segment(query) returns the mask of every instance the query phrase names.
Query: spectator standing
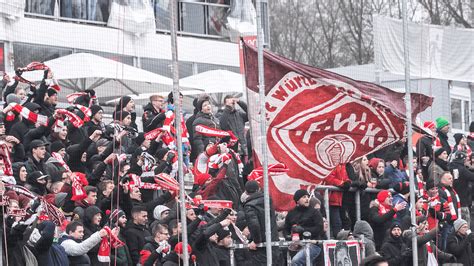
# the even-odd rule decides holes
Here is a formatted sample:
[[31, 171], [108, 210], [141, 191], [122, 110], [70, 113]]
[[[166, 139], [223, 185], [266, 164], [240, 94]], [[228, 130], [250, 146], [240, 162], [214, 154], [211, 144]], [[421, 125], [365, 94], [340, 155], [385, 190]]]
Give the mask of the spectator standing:
[[[247, 222], [250, 233], [251, 242], [249, 244], [249, 248], [251, 255], [251, 261], [252, 265], [266, 265], [266, 260], [267, 262], [265, 247], [257, 247], [256, 244], [264, 243], [266, 239], [264, 203], [264, 196], [259, 187], [257, 181], [248, 181], [245, 185], [246, 193], [249, 195], [244, 204], [244, 208], [245, 218]], [[275, 241], [278, 240], [278, 233], [276, 229], [276, 217], [274, 209], [271, 202], [270, 203], [271, 241]], [[273, 249], [273, 263], [277, 263], [277, 258], [279, 257], [279, 253], [278, 249]]]
[[159, 95], [153, 95], [149, 97], [150, 102], [144, 107], [144, 111], [142, 116], [143, 130], [145, 133], [157, 128], [163, 127], [163, 123], [166, 117], [165, 114], [165, 100], [163, 96]]
[[441, 176], [442, 176], [444, 172], [449, 171], [448, 162], [448, 153], [444, 148], [440, 148], [436, 150], [434, 154], [435, 158], [428, 168], [429, 179], [434, 180], [434, 184], [437, 186], [439, 184]]
[[461, 206], [460, 199], [458, 193], [454, 190], [453, 185], [453, 177], [450, 172], [445, 172], [441, 177], [438, 191], [439, 191], [440, 202], [446, 202], [447, 208], [449, 212], [446, 219], [447, 224], [443, 228], [441, 232], [441, 237], [440, 241], [442, 250], [446, 250], [447, 238], [454, 230], [453, 226], [453, 222], [460, 218], [461, 218]]
[[474, 262], [472, 256], [472, 252], [471, 243], [474, 236], [469, 227], [468, 223], [464, 219], [459, 219], [454, 222], [454, 231], [449, 237], [447, 247], [447, 251], [454, 255], [456, 258], [457, 262], [463, 265], [473, 265]]
[[470, 225], [470, 209], [472, 205], [472, 197], [471, 193], [472, 187], [472, 182], [474, 182], [474, 173], [468, 170], [465, 164], [469, 158], [467, 156], [465, 152], [459, 151], [453, 152], [454, 158], [449, 165], [450, 172], [452, 173], [454, 179], [453, 186], [454, 190], [458, 193], [461, 205], [461, 218], [465, 219]]
[[452, 151], [451, 147], [448, 141], [448, 135], [447, 135], [450, 129], [450, 124], [446, 118], [442, 117], [438, 117], [436, 120], [436, 130], [438, 137], [437, 142], [436, 140], [435, 146], [441, 146], [446, 151], [448, 155], [450, 155]]
[[[237, 149], [239, 146], [234, 147], [234, 150], [240, 154], [244, 158], [247, 154], [247, 144], [245, 136], [245, 124], [248, 120], [247, 111], [247, 107], [246, 103], [237, 98], [230, 95], [226, 95], [224, 99], [224, 108], [223, 113], [219, 120], [221, 129], [227, 131], [232, 131], [239, 140], [238, 145], [240, 144], [240, 148]], [[240, 106], [243, 111], [236, 110], [236, 104]]]
[[474, 150], [474, 121], [471, 121], [469, 128], [469, 130], [470, 134], [467, 137], [467, 145], [470, 147], [471, 151]]
[[138, 264], [140, 260], [140, 252], [143, 248], [146, 242], [145, 239], [147, 237], [151, 237], [151, 233], [147, 230], [146, 226], [148, 222], [148, 213], [145, 207], [141, 206], [137, 206], [132, 209], [131, 213], [132, 217], [132, 222], [126, 227], [126, 231], [125, 236], [127, 245], [129, 249], [131, 258], [134, 265]]
[[[335, 191], [331, 191], [329, 195], [329, 208], [331, 220], [331, 232], [335, 237], [342, 228], [341, 210], [343, 194], [345, 192]], [[349, 190], [351, 185], [351, 181], [348, 177], [345, 167], [345, 165], [341, 164], [336, 167], [324, 180], [324, 185], [336, 186], [341, 188], [345, 191]]]
[[192, 148], [195, 149], [196, 154], [203, 152], [209, 143], [215, 143], [217, 142], [215, 137], [208, 137], [201, 133], [196, 131], [196, 126], [200, 125], [216, 129], [220, 129], [219, 125], [219, 121], [216, 119], [212, 113], [212, 107], [211, 102], [209, 97], [198, 100], [197, 107], [199, 111], [193, 124], [193, 143]]
[[402, 231], [400, 226], [398, 223], [394, 223], [390, 228], [389, 234], [381, 247], [380, 251], [382, 255], [388, 262], [389, 266], [400, 266], [411, 265], [411, 260], [412, 252], [410, 248], [409, 250], [404, 242], [402, 236]]

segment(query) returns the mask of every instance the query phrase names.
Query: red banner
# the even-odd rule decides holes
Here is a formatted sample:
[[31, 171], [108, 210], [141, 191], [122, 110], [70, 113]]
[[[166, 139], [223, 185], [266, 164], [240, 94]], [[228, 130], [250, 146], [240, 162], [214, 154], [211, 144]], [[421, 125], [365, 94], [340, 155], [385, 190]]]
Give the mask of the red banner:
[[[267, 127], [266, 132], [268, 164], [284, 163], [290, 170], [285, 174], [271, 176], [269, 181], [272, 199], [277, 210], [287, 210], [295, 206], [292, 197], [294, 192], [298, 189], [317, 186], [338, 164], [347, 163], [387, 146], [401, 139], [405, 131], [405, 115], [404, 94], [395, 92], [383, 87], [371, 83], [358, 81], [327, 71], [301, 64], [265, 51], [264, 56], [265, 80], [265, 102]], [[258, 134], [261, 117], [258, 112], [259, 108], [257, 54], [255, 48], [244, 44], [244, 55], [249, 104], [249, 117], [253, 130], [252, 143], [260, 143]], [[432, 98], [419, 94], [412, 94], [413, 117], [431, 105]], [[261, 150], [260, 145], [254, 145], [256, 168], [260, 166]]]

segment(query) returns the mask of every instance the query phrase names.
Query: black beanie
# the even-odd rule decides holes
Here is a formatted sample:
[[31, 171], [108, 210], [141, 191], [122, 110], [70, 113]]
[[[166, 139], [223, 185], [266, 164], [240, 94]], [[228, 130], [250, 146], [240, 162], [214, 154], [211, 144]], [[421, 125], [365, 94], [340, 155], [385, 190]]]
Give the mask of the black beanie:
[[129, 112], [125, 111], [115, 111], [114, 114], [114, 120], [121, 121], [127, 117], [128, 115], [132, 115]]
[[122, 96], [119, 101], [117, 105], [116, 106], [116, 110], [120, 110], [126, 107], [128, 103], [132, 100], [132, 98], [128, 96]]
[[248, 194], [252, 194], [258, 191], [259, 190], [259, 186], [258, 182], [254, 180], [249, 180], [245, 185], [245, 190], [247, 193]]
[[455, 140], [455, 145], [458, 145], [460, 141], [464, 136], [465, 135], [461, 133], [457, 133], [453, 135], [453, 137]]
[[293, 197], [294, 201], [296, 202], [301, 198], [306, 195], [309, 196], [309, 195], [308, 191], [304, 190], [305, 189], [301, 189], [296, 191]]
[[[168, 102], [170, 104], [174, 104], [174, 100], [173, 91], [171, 91], [168, 95], [167, 103]], [[180, 92], [179, 91], [180, 96], [182, 96], [184, 95]]]
[[58, 152], [60, 150], [65, 148], [65, 145], [60, 141], [57, 141], [53, 142], [50, 146], [50, 151], [53, 152]]
[[100, 111], [103, 111], [103, 108], [101, 106], [97, 105], [93, 105], [90, 107], [91, 113], [91, 117], [92, 117]]
[[58, 91], [50, 87], [50, 88], [47, 89], [47, 94], [49, 97], [54, 95], [59, 93], [58, 92]]
[[435, 187], [434, 180], [435, 179], [429, 178], [426, 182], [426, 189], [429, 190], [434, 187]]
[[438, 148], [435, 152], [434, 154], [435, 158], [436, 158], [442, 154], [442, 153], [446, 151], [445, 149], [441, 147], [442, 148]]
[[217, 232], [218, 239], [217, 240], [218, 242], [230, 235], [232, 233], [228, 230], [227, 230], [220, 228]]
[[470, 132], [474, 132], [474, 122], [473, 120], [470, 124], [469, 129]]
[[197, 109], [198, 111], [202, 111], [202, 109], [203, 103], [207, 101], [210, 102], [210, 99], [207, 97], [199, 100], [198, 99], [197, 105]]

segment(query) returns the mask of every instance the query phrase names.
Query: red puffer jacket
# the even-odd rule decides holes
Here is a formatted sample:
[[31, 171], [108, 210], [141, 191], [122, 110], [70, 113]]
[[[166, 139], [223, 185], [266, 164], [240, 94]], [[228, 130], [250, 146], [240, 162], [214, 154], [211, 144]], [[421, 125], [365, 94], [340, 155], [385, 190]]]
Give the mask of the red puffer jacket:
[[[346, 168], [344, 164], [339, 164], [324, 180], [324, 184], [326, 185], [330, 185], [340, 187], [342, 187], [345, 182], [350, 182], [350, 180], [346, 171]], [[342, 206], [342, 202], [343, 192], [336, 191], [332, 191], [329, 195], [329, 205], [332, 206]]]

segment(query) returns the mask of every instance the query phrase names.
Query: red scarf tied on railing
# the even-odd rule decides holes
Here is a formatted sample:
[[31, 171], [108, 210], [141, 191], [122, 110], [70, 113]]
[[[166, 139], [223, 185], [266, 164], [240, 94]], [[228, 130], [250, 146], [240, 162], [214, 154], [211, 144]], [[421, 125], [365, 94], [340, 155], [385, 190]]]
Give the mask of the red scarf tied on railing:
[[[121, 247], [125, 245], [118, 237], [113, 234], [111, 229], [107, 226], [106, 225], [103, 229], [107, 230], [108, 236], [102, 237], [102, 239], [100, 243], [98, 254], [98, 261], [101, 262], [110, 262], [110, 249], [113, 248], [115, 249]], [[110, 238], [110, 242], [109, 244], [108, 238]]]

